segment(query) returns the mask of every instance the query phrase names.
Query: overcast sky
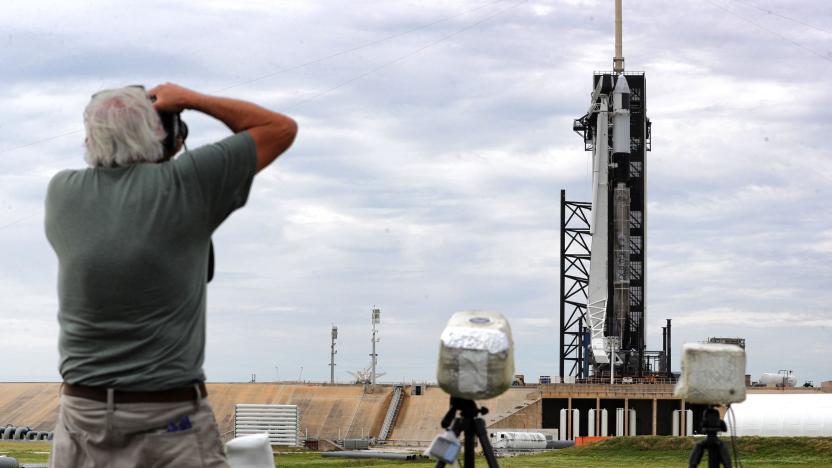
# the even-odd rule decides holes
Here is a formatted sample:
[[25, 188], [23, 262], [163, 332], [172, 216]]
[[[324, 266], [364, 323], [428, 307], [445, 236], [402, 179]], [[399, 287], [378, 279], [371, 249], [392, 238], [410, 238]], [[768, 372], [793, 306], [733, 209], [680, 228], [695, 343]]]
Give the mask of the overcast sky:
[[[205, 369], [210, 381], [293, 379], [328, 380], [330, 325], [339, 326], [336, 380], [369, 364], [371, 307], [382, 308], [378, 364], [387, 381], [434, 380], [439, 334], [453, 311], [491, 309], [509, 317], [516, 345], [516, 369], [530, 380], [557, 374], [559, 242], [559, 190], [575, 201], [591, 199], [589, 156], [571, 124], [588, 109], [593, 71], [611, 69], [613, 52], [613, 0], [492, 1], [235, 1], [45, 2], [7, 0], [0, 16], [0, 267], [0, 380], [57, 380], [56, 260], [43, 232], [43, 202], [48, 179], [61, 168], [84, 168], [82, 113], [91, 93], [104, 88], [171, 81], [202, 91], [250, 100], [294, 117], [301, 127], [295, 146], [256, 178], [248, 204], [216, 232], [217, 274], [208, 291], [208, 339]], [[624, 0], [624, 52], [627, 70], [647, 72], [647, 112], [653, 123], [652, 152], [647, 155], [648, 192], [647, 295], [649, 349], [660, 349], [663, 319], [673, 318], [674, 370], [682, 343], [720, 336], [747, 338], [749, 374], [791, 369], [803, 380], [832, 380], [832, 187], [832, 85], [832, 4], [826, 0]], [[213, 142], [228, 133], [220, 123], [187, 111], [191, 147]]]

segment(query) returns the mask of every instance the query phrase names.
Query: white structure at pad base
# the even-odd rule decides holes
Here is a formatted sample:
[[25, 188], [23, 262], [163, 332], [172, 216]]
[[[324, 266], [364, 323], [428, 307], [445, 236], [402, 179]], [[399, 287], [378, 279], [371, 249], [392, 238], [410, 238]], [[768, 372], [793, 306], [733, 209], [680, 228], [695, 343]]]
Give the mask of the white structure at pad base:
[[588, 419], [587, 417], [588, 422], [587, 429], [588, 427], [587, 435], [591, 437], [596, 436], [595, 427], [596, 426], [595, 421], [596, 409], [589, 409], [588, 412]]
[[263, 433], [243, 436], [235, 438], [230, 441], [226, 444], [226, 450], [227, 460], [230, 468], [275, 468], [274, 455], [267, 434]]
[[608, 436], [608, 410], [606, 409], [602, 409], [601, 412], [601, 418], [600, 416], [601, 421], [600, 426], [601, 424], [601, 436], [606, 437]]
[[267, 433], [270, 445], [293, 446], [298, 446], [299, 416], [297, 405], [242, 404], [236, 404], [235, 409], [235, 437], [246, 435]]
[[580, 436], [580, 411], [577, 409], [572, 409], [572, 439], [575, 439]]
[[559, 440], [568, 440], [567, 412], [567, 409], [561, 409], [559, 415]]
[[736, 419], [736, 431], [738, 436], [801, 436], [828, 437], [832, 436], [832, 394], [748, 394], [744, 402], [732, 405]]
[[674, 410], [672, 417], [672, 436], [688, 436], [693, 435], [693, 410], [686, 410], [684, 413], [685, 417], [684, 428], [681, 421], [682, 415], [682, 410]]

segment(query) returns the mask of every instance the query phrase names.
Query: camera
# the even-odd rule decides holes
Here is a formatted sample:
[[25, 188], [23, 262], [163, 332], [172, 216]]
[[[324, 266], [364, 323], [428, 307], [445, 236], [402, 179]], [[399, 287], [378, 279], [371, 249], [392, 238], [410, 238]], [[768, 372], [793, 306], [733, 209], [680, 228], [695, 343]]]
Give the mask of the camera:
[[744, 401], [746, 396], [745, 378], [746, 356], [743, 349], [735, 345], [711, 343], [688, 343], [683, 346], [682, 359], [681, 363], [682, 371], [681, 377], [674, 391], [675, 396], [682, 398], [691, 403], [697, 403], [713, 405], [727, 405]]
[[441, 388], [454, 397], [473, 400], [493, 398], [503, 393], [511, 386], [514, 370], [512, 337], [508, 321], [500, 313], [479, 311], [465, 311], [455, 313], [450, 319], [440, 338], [440, 346], [437, 379]]

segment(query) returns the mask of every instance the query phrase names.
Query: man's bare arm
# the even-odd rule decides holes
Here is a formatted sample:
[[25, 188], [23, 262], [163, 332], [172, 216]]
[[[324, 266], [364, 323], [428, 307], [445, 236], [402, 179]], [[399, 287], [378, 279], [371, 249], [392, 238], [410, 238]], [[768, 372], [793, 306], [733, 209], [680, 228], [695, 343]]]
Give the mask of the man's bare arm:
[[297, 123], [292, 119], [282, 114], [271, 111], [249, 102], [228, 98], [207, 95], [170, 83], [166, 83], [149, 90], [148, 95], [157, 97], [154, 106], [158, 111], [179, 112], [185, 109], [190, 109], [205, 113], [221, 121], [235, 133], [248, 130], [254, 141], [257, 155], [257, 172], [263, 169], [289, 148], [293, 142], [297, 133]]

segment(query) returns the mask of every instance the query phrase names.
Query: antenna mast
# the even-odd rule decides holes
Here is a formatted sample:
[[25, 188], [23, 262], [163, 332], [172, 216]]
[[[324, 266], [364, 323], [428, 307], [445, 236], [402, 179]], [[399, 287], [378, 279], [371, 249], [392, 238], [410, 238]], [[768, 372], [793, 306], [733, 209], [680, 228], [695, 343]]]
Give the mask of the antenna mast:
[[378, 331], [377, 326], [380, 322], [380, 309], [374, 307], [372, 310], [372, 337], [371, 341], [372, 343], [371, 364], [372, 369], [371, 372], [371, 391], [375, 391], [376, 379], [376, 370], [377, 362], [376, 343], [380, 342], [377, 337]]
[[336, 340], [338, 336], [338, 327], [333, 325], [331, 331], [331, 358], [329, 366], [331, 367], [331, 372], [330, 385], [335, 383], [335, 355], [337, 354], [337, 350], [335, 348]]
[[622, 0], [615, 0], [615, 56], [613, 60], [614, 64], [613, 70], [615, 74], [622, 74], [624, 71], [624, 59], [622, 51]]

